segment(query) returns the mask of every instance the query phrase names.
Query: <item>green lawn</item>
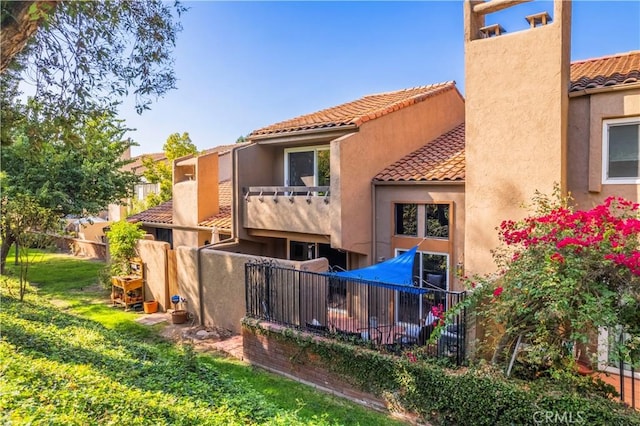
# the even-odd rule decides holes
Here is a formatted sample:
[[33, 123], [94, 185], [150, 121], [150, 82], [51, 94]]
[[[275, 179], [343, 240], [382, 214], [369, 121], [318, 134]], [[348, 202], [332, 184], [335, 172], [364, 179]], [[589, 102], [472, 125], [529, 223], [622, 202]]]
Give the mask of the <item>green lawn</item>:
[[[199, 425], [271, 424], [292, 425], [385, 425], [401, 423], [386, 416], [289, 380], [247, 366], [233, 359], [197, 354], [189, 347], [166, 342], [158, 336], [159, 327], [145, 327], [133, 321], [139, 314], [112, 307], [105, 301], [109, 293], [95, 284], [103, 263], [44, 253], [35, 257], [30, 273], [31, 286], [24, 302], [18, 302], [15, 279], [1, 278], [0, 325], [2, 333], [0, 344], [0, 424]], [[10, 270], [14, 262], [10, 256], [8, 264]]]

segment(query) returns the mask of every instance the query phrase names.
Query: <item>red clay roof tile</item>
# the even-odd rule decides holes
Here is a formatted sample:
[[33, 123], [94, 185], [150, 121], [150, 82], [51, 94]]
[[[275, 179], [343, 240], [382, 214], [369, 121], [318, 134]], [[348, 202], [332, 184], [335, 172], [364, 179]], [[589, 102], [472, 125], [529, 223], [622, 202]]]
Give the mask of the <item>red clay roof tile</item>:
[[378, 118], [389, 113], [419, 102], [442, 92], [455, 89], [455, 82], [447, 82], [396, 91], [365, 96], [357, 100], [274, 124], [254, 131], [250, 134], [249, 138], [263, 135], [284, 134], [303, 130], [337, 128], [349, 126], [359, 126], [366, 121]]
[[617, 54], [603, 57], [574, 62], [571, 65], [570, 78], [571, 82], [569, 92], [574, 92], [586, 89], [598, 88], [628, 84], [640, 82], [640, 51], [633, 51], [625, 53]]
[[[208, 227], [216, 227], [221, 230], [226, 231], [230, 231], [232, 222], [231, 214], [232, 194], [232, 187], [230, 179], [219, 183], [219, 212], [199, 223], [199, 226]], [[151, 224], [173, 224], [173, 210], [172, 205], [173, 199], [166, 202], [139, 213], [129, 216], [126, 221], [133, 222], [141, 222]]]
[[231, 207], [232, 201], [232, 185], [230, 180], [219, 182], [219, 211], [217, 214], [210, 217], [199, 223], [199, 226], [210, 227], [215, 227], [221, 230], [231, 231], [232, 223]]
[[374, 181], [463, 181], [465, 177], [465, 124], [461, 123], [453, 129], [428, 143], [419, 149], [407, 155], [385, 169], [374, 177]]
[[128, 222], [159, 223], [160, 224], [171, 224], [173, 216], [172, 200], [165, 202], [141, 212], [130, 216], [127, 219]]

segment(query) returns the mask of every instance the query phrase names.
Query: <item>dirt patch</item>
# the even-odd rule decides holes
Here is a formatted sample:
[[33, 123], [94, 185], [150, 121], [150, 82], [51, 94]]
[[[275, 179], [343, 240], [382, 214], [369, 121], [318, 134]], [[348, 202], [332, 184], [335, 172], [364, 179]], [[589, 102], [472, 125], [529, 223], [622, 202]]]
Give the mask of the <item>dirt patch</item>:
[[232, 337], [232, 333], [228, 330], [220, 328], [195, 325], [189, 323], [183, 324], [167, 324], [159, 334], [163, 337], [178, 343], [184, 343], [193, 345], [194, 349], [201, 352], [214, 351], [220, 351], [216, 343], [223, 341]]

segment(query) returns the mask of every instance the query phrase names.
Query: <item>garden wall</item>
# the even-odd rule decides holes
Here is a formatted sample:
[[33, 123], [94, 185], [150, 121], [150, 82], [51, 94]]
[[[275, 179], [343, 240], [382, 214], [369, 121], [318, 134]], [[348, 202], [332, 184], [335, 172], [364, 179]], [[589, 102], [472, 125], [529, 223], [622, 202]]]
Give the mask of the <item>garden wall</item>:
[[[246, 313], [245, 286], [245, 262], [266, 260], [276, 262], [278, 265], [311, 271], [326, 271], [329, 263], [324, 258], [303, 262], [275, 259], [211, 249], [198, 249], [184, 246], [175, 249], [175, 269], [177, 273], [177, 292], [186, 302], [178, 307], [192, 313], [195, 323], [204, 325], [224, 328], [236, 334], [241, 334], [241, 321]], [[144, 240], [139, 242], [138, 250], [145, 267], [147, 284], [145, 288], [147, 300], [155, 299], [159, 301], [162, 311], [173, 307], [170, 302], [169, 281], [169, 272], [171, 268], [167, 255], [169, 244], [157, 241]], [[200, 264], [197, 263], [200, 255]]]
[[105, 243], [99, 242], [64, 236], [54, 236], [54, 243], [58, 251], [66, 253], [71, 253], [76, 256], [105, 260], [107, 256], [107, 248]]
[[[291, 379], [319, 388], [324, 391], [348, 398], [368, 407], [381, 411], [387, 409], [384, 400], [358, 389], [334, 373], [330, 372], [317, 354], [300, 348], [300, 346], [290, 341], [278, 339], [259, 333], [257, 328], [248, 327], [244, 326], [242, 330], [244, 359], [250, 363], [285, 376]], [[285, 328], [276, 324], [261, 322], [262, 327], [281, 333]], [[312, 336], [313, 339], [327, 340], [328, 339], [318, 336]]]
[[[178, 284], [180, 295], [185, 298], [187, 302], [185, 307], [194, 317], [196, 322], [208, 326], [215, 326], [224, 328], [236, 334], [241, 334], [241, 321], [246, 313], [245, 286], [245, 262], [267, 260], [276, 262], [282, 266], [314, 271], [328, 270], [328, 262], [325, 258], [302, 262], [268, 258], [210, 249], [200, 250], [200, 265], [198, 263], [198, 248], [179, 247], [176, 251], [177, 256]], [[202, 271], [199, 277], [198, 271], [199, 265]], [[202, 302], [202, 319], [200, 313]]]
[[165, 311], [171, 307], [168, 282], [168, 258], [167, 253], [170, 247], [168, 243], [160, 241], [144, 240], [140, 240], [137, 247], [140, 257], [144, 263], [145, 283], [145, 300], [155, 300], [159, 303], [158, 310]]

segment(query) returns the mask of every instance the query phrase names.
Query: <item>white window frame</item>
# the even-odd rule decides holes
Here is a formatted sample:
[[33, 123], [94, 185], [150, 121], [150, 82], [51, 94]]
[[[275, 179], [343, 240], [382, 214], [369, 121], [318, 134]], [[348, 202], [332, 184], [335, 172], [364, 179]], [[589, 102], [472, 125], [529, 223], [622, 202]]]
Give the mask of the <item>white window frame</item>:
[[[450, 266], [451, 257], [449, 253], [426, 251], [416, 251], [416, 254], [437, 255], [446, 257], [446, 266], [445, 279], [446, 287], [442, 290], [449, 292], [450, 284], [449, 279], [451, 264]], [[399, 298], [395, 296], [394, 309], [395, 314], [394, 322], [398, 323]], [[409, 250], [410, 249], [395, 248], [395, 256], [397, 256]], [[419, 276], [422, 280], [423, 270], [423, 265], [421, 261], [419, 269]], [[424, 319], [429, 313], [419, 312], [419, 317]], [[422, 311], [422, 300], [420, 299], [419, 310]], [[420, 298], [424, 295], [419, 295]]]
[[609, 155], [609, 130], [610, 126], [630, 124], [640, 124], [640, 117], [637, 116], [633, 117], [629, 117], [614, 119], [609, 119], [603, 120], [602, 131], [602, 184], [640, 184], [640, 176], [636, 178], [622, 177], [616, 177], [610, 178], [608, 177]]
[[289, 153], [302, 152], [314, 152], [314, 181], [312, 186], [318, 186], [318, 151], [330, 150], [330, 145], [323, 145], [321, 146], [313, 146], [290, 148], [286, 148], [284, 151], [284, 176], [283, 181], [286, 186], [290, 186], [288, 179], [289, 179]]
[[[598, 354], [598, 370], [619, 375], [620, 371], [619, 366], [613, 366], [609, 364], [609, 331], [607, 328], [601, 327], [598, 333], [598, 344], [597, 348]], [[625, 377], [632, 377], [630, 369], [624, 368], [623, 373]], [[640, 380], [640, 371], [634, 371], [633, 379]]]

